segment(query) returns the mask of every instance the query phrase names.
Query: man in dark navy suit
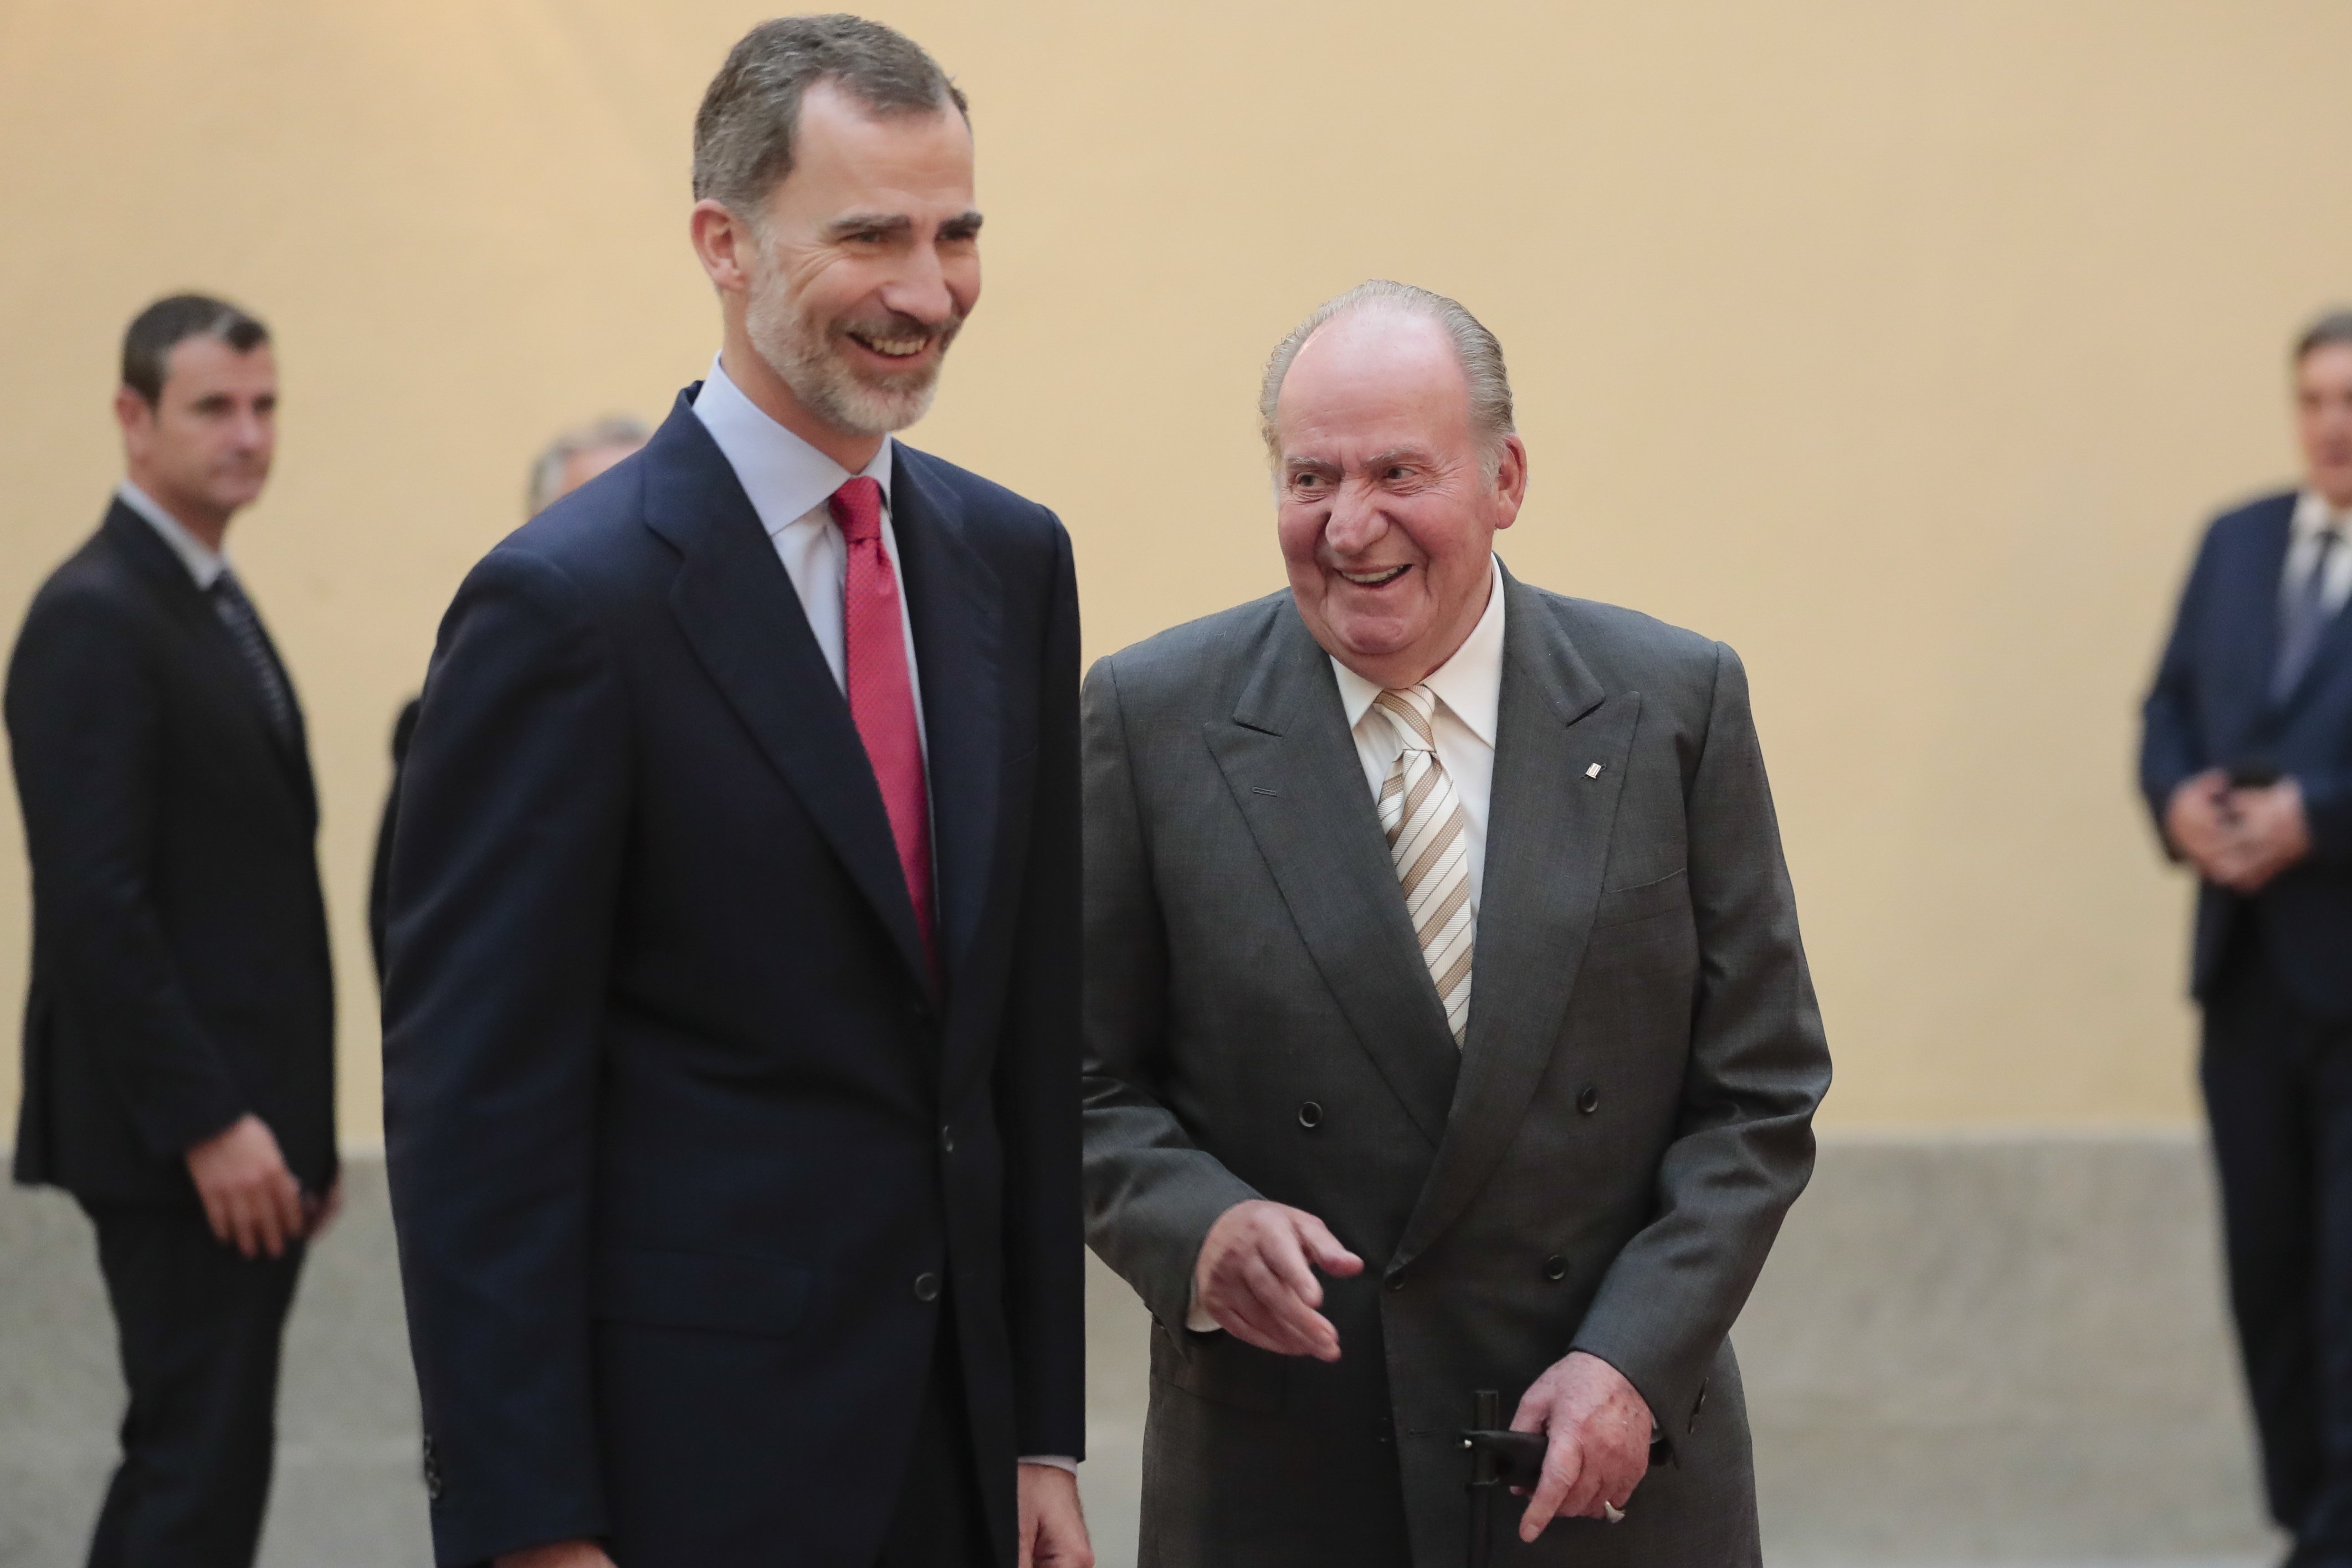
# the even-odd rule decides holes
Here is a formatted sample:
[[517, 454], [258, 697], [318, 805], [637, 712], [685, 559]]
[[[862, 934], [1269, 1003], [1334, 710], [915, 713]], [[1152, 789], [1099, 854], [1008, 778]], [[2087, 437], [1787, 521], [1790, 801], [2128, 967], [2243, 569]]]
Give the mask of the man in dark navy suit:
[[121, 1457], [89, 1549], [91, 1568], [250, 1563], [269, 1490], [280, 1338], [306, 1243], [332, 1207], [335, 1186], [332, 979], [314, 844], [318, 821], [301, 712], [290, 681], [223, 550], [229, 521], [264, 489], [274, 456], [278, 375], [263, 323], [219, 299], [181, 294], [149, 306], [127, 330], [116, 407], [127, 471], [101, 525], [36, 595], [7, 671], [6, 718], [33, 879], [34, 942], [16, 1179], [66, 1188], [93, 1218], [129, 1394]]
[[2200, 875], [2191, 984], [2205, 1016], [2201, 1071], [2219, 1167], [2233, 1304], [2261, 1441], [2270, 1510], [2294, 1539], [2297, 1568], [2352, 1566], [2352, 616], [2342, 613], [2352, 583], [2352, 311], [2325, 316], [2298, 341], [2292, 363], [2306, 479], [2302, 489], [2260, 500], [2216, 519], [2206, 535], [2146, 709], [2140, 781], [2168, 851]]
[[692, 240], [722, 303], [722, 352], [645, 448], [513, 534], [471, 573], [445, 620], [409, 758], [392, 871], [385, 1013], [387, 1150], [425, 1417], [436, 1546], [444, 1564], [1087, 1567], [1074, 1475], [1083, 1439], [1082, 1261], [1078, 1187], [1076, 607], [1069, 540], [1046, 510], [888, 437], [920, 416], [980, 284], [971, 142], [961, 97], [922, 49], [884, 26], [835, 16], [764, 23], [735, 47], [697, 119]]

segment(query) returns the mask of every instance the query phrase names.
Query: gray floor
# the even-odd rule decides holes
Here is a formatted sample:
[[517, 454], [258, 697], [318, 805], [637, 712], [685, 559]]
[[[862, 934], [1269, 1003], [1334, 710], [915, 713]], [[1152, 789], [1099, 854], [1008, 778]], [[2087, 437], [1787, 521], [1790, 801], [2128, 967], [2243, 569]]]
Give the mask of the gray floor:
[[[1737, 1333], [1754, 1414], [1768, 1552], [1776, 1565], [2249, 1568], [2278, 1555], [2256, 1512], [2241, 1404], [2223, 1333], [2204, 1156], [2189, 1139], [2163, 1137], [1832, 1141]], [[289, 1335], [279, 1475], [262, 1559], [268, 1568], [419, 1568], [428, 1561], [415, 1462], [415, 1421], [379, 1166], [354, 1165], [351, 1213], [312, 1259]], [[77, 1562], [106, 1475], [121, 1394], [86, 1222], [57, 1194], [0, 1190], [0, 1568], [63, 1568]], [[1132, 1564], [1143, 1405], [1142, 1314], [1123, 1285], [1097, 1266], [1090, 1276], [1090, 1453], [1083, 1482], [1104, 1568]]]

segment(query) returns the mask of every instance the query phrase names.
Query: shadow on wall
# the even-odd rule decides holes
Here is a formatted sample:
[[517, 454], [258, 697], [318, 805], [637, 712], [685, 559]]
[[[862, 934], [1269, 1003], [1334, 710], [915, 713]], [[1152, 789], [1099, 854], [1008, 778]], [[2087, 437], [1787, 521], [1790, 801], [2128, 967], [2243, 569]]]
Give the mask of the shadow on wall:
[[[2223, 1323], [2209, 1176], [2202, 1145], [2186, 1134], [1828, 1141], [1813, 1187], [1797, 1206], [1737, 1334], [1755, 1427], [1766, 1541], [1775, 1564], [2255, 1563], [2278, 1549], [2260, 1520], [2244, 1415]], [[356, 1161], [349, 1172], [347, 1217], [312, 1258], [289, 1332], [277, 1485], [261, 1556], [264, 1568], [422, 1568], [431, 1561], [417, 1468], [417, 1426], [381, 1163]], [[59, 1194], [0, 1193], [0, 1568], [61, 1568], [79, 1563], [110, 1462], [121, 1394], [87, 1221]], [[1103, 1568], [1133, 1564], [1145, 1398], [1144, 1315], [1129, 1291], [1097, 1263], [1089, 1271], [1090, 1455], [1083, 1482]]]

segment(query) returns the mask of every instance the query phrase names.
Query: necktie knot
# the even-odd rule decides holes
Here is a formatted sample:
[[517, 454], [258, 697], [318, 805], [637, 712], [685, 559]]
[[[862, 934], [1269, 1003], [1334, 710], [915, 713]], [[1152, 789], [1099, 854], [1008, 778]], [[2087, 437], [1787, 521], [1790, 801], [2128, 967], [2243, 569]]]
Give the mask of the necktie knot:
[[1405, 689], [1387, 689], [1379, 693], [1373, 702], [1390, 721], [1406, 750], [1434, 752], [1433, 719], [1436, 698], [1429, 687], [1423, 684]]
[[828, 508], [846, 543], [853, 546], [879, 539], [882, 512], [882, 490], [877, 479], [861, 475], [845, 481], [828, 498]]

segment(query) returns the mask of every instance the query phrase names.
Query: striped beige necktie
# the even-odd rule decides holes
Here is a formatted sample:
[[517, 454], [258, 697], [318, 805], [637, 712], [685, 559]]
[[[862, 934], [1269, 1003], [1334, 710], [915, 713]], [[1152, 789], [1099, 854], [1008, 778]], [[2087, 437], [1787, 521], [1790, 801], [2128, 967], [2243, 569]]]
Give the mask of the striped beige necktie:
[[1411, 920], [1458, 1048], [1465, 1039], [1471, 992], [1475, 921], [1472, 908], [1465, 821], [1456, 789], [1435, 753], [1433, 722], [1436, 697], [1425, 684], [1381, 691], [1374, 701], [1401, 740], [1402, 749], [1382, 787], [1377, 806]]

